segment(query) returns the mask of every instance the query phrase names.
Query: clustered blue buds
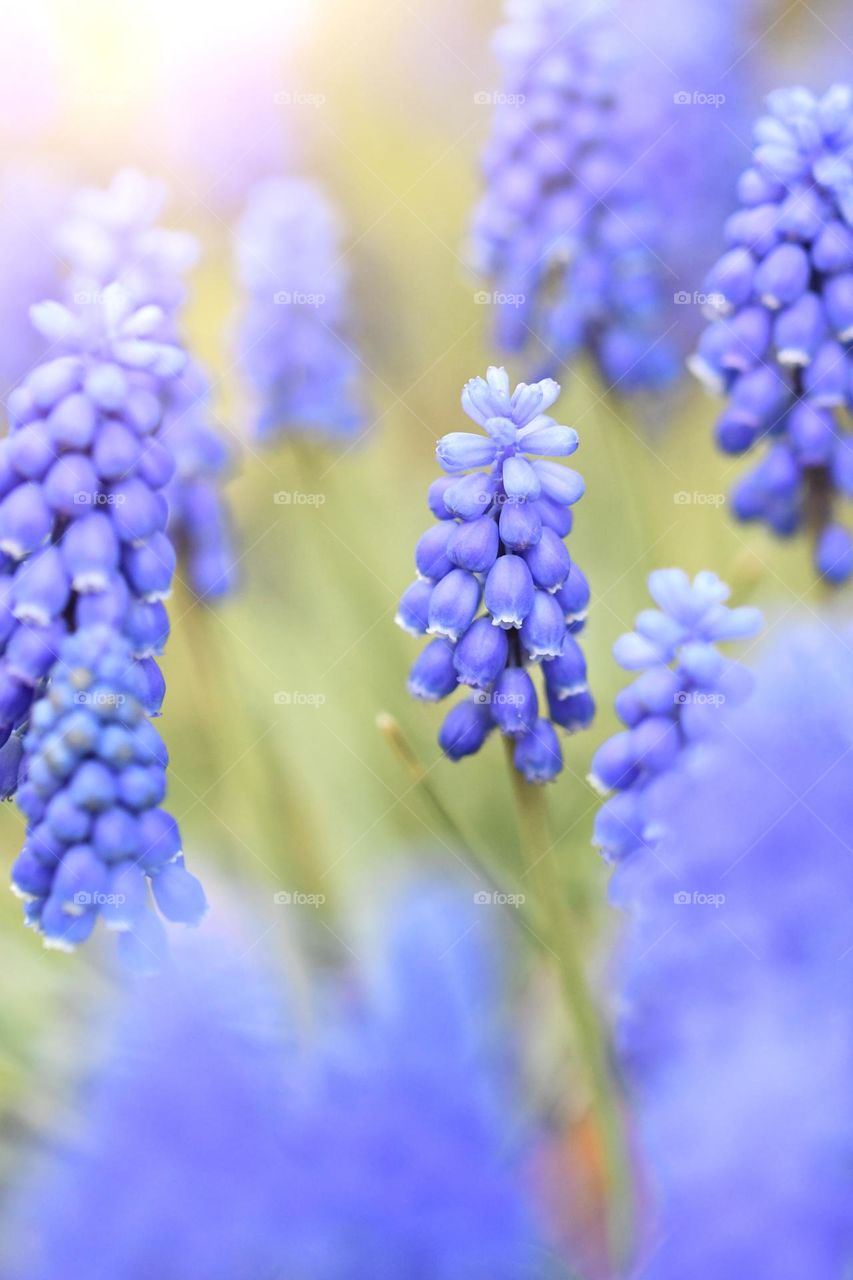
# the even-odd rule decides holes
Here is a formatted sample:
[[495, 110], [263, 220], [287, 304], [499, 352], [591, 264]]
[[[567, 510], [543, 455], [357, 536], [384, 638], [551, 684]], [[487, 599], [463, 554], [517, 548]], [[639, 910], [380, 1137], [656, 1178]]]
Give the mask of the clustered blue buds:
[[652, 571], [648, 589], [659, 608], [643, 610], [635, 619], [635, 630], [620, 637], [613, 650], [617, 662], [626, 670], [641, 674], [615, 697], [615, 710], [626, 727], [600, 746], [592, 761], [591, 780], [600, 790], [617, 792], [603, 803], [595, 821], [595, 842], [609, 861], [617, 861], [657, 839], [654, 822], [650, 822], [650, 788], [661, 787], [684, 749], [712, 731], [722, 703], [736, 704], [749, 690], [748, 672], [738, 664], [724, 659], [716, 643], [753, 636], [761, 625], [761, 613], [753, 607], [730, 608], [725, 605], [730, 589], [713, 572], [700, 572], [692, 582], [684, 571], [675, 568]]
[[[159, 434], [167, 391], [185, 367], [185, 352], [172, 341], [164, 310], [153, 304], [136, 306], [122, 285], [113, 283], [74, 310], [52, 301], [32, 308], [33, 323], [59, 353], [34, 368], [8, 399], [10, 435], [0, 443], [0, 742], [4, 749], [0, 777], [6, 796], [14, 793], [21, 778], [52, 766], [55, 754], [60, 779], [74, 763], [62, 745], [40, 767], [31, 753], [43, 754], [36, 725], [27, 733], [31, 710], [46, 731], [63, 704], [52, 702], [55, 683], [69, 667], [93, 667], [93, 682], [101, 687], [108, 676], [97, 674], [101, 651], [78, 650], [78, 637], [106, 627], [110, 643], [126, 645], [136, 671], [113, 693], [138, 699], [150, 716], [159, 714], [165, 685], [156, 661], [170, 630], [165, 605], [175, 569], [175, 551], [167, 533], [168, 505], [164, 491], [174, 472], [174, 459]], [[42, 912], [30, 910], [30, 923], [42, 927]], [[45, 920], [55, 935], [55, 912]], [[77, 937], [73, 931], [61, 935], [66, 942]], [[114, 671], [117, 663], [106, 661], [106, 671]], [[54, 843], [50, 855], [61, 857]]]
[[259, 183], [253, 190], [237, 231], [235, 247], [238, 271], [248, 299], [239, 330], [239, 353], [243, 370], [256, 395], [258, 406], [255, 432], [260, 442], [269, 442], [284, 432], [309, 428], [338, 439], [352, 437], [362, 429], [365, 417], [359, 389], [360, 362], [350, 330], [348, 274], [344, 266], [342, 249], [343, 229], [336, 210], [315, 183], [299, 178], [276, 178]]
[[524, 0], [509, 7], [510, 20], [497, 36], [498, 53], [505, 68], [504, 90], [495, 109], [493, 135], [484, 159], [486, 189], [473, 219], [471, 255], [474, 267], [494, 285], [498, 343], [506, 350], [519, 351], [536, 339], [544, 351], [540, 373], [555, 373], [561, 364], [584, 352], [593, 358], [607, 384], [624, 393], [667, 384], [677, 371], [673, 355], [661, 338], [663, 309], [656, 220], [620, 89], [624, 28], [598, 0], [569, 5], [565, 0]]
[[144, 667], [135, 660], [129, 642], [110, 626], [87, 627], [63, 641], [61, 658], [52, 666], [49, 686], [35, 704], [23, 739], [24, 761], [16, 802], [27, 819], [26, 842], [12, 869], [12, 886], [26, 901], [25, 920], [43, 934], [46, 946], [69, 950], [89, 937], [99, 916], [120, 935], [134, 962], [148, 968], [162, 949], [162, 927], [148, 908], [149, 883], [158, 907], [167, 919], [196, 925], [207, 907], [200, 883], [185, 869], [177, 824], [159, 805], [165, 796], [167, 751], [147, 714], [155, 704]]
[[[396, 621], [407, 631], [433, 637], [412, 667], [408, 688], [414, 697], [439, 701], [461, 685], [474, 692], [451, 709], [438, 736], [441, 746], [452, 760], [477, 752], [495, 726], [514, 741], [514, 765], [530, 783], [552, 780], [564, 765], [555, 724], [571, 732], [590, 724], [595, 706], [587, 688], [586, 660], [574, 635], [583, 628], [589, 597], [587, 580], [571, 559], [563, 541], [573, 525], [571, 509], [585, 489], [579, 473], [545, 458], [570, 456], [578, 446], [577, 433], [546, 415], [561, 390], [556, 382], [520, 383], [511, 394], [505, 369], [489, 368], [486, 379], [475, 378], [463, 389], [462, 408], [486, 433], [453, 432], [439, 440], [436, 457], [447, 475], [431, 484], [428, 503], [437, 521], [419, 540], [415, 556], [418, 578], [402, 597]], [[528, 665], [541, 664], [548, 713], [543, 715]]]
[[783, 537], [807, 528], [813, 537], [816, 570], [832, 584], [844, 583], [853, 572], [853, 540], [838, 511], [841, 501], [853, 496], [853, 445], [843, 417], [853, 406], [853, 173], [849, 156], [853, 138], [853, 89], [837, 85], [820, 98], [801, 88], [775, 92], [768, 97], [768, 114], [758, 121], [753, 165], [743, 173], [737, 192], [742, 206], [726, 223], [727, 249], [704, 285], [713, 319], [691, 361], [693, 372], [729, 401], [716, 426], [717, 443], [728, 454], [742, 454], [767, 441], [764, 456], [736, 487], [731, 506], [739, 520], [762, 522]]
[[[178, 331], [177, 313], [185, 298], [184, 276], [198, 258], [198, 245], [192, 235], [156, 224], [166, 198], [163, 185], [130, 168], [120, 171], [105, 190], [85, 188], [78, 191], [57, 235], [58, 246], [72, 268], [66, 295], [76, 304], [94, 303], [108, 283], [118, 281], [136, 306], [153, 303], [163, 308], [165, 329], [174, 340]], [[231, 452], [212, 421], [209, 381], [196, 361], [188, 358], [182, 374], [171, 381], [164, 400], [161, 436], [175, 459], [175, 470], [165, 489], [169, 508], [168, 530], [186, 570], [190, 584], [199, 596], [222, 596], [234, 585], [234, 557], [228, 513], [222, 490], [231, 468]]]

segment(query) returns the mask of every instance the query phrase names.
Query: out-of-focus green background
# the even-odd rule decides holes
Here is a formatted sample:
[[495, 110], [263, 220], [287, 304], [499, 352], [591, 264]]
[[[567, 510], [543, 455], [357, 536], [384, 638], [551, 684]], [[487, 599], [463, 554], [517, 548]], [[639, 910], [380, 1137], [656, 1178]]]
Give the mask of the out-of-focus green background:
[[[285, 889], [323, 894], [328, 935], [347, 938], [346, 912], [353, 897], [381, 889], [404, 857], [470, 862], [376, 728], [377, 714], [395, 715], [428, 771], [431, 785], [465, 837], [514, 877], [517, 865], [513, 815], [501, 745], [493, 739], [477, 758], [455, 766], [440, 760], [435, 737], [443, 710], [409, 701], [404, 678], [420, 644], [392, 624], [397, 598], [413, 576], [413, 544], [431, 519], [425, 504], [437, 436], [464, 426], [458, 397], [464, 381], [501, 359], [490, 343], [491, 309], [474, 301], [478, 285], [465, 271], [462, 246], [491, 113], [474, 96], [500, 85], [488, 44], [498, 7], [475, 0], [461, 4], [333, 0], [314, 5], [245, 3], [222, 15], [199, 3], [127, 5], [55, 2], [25, 17], [27, 48], [43, 54], [31, 102], [10, 104], [0, 129], [5, 164], [36, 163], [71, 181], [103, 182], [129, 162], [167, 179], [173, 195], [166, 222], [192, 230], [203, 241], [204, 260], [193, 281], [190, 334], [214, 378], [216, 413], [242, 453], [231, 489], [241, 588], [231, 601], [208, 607], [179, 588], [172, 601], [173, 635], [164, 663], [168, 692], [161, 728], [172, 753], [171, 798], [192, 867], [216, 886], [216, 901], [254, 899], [271, 937], [285, 947], [315, 908], [275, 907], [272, 894]], [[593, 585], [593, 603], [584, 641], [599, 714], [592, 731], [566, 741], [566, 772], [548, 792], [566, 885], [589, 908], [589, 933], [609, 934], [605, 869], [589, 843], [597, 798], [584, 778], [593, 749], [613, 729], [612, 696], [623, 680], [610, 657], [611, 643], [646, 602], [645, 575], [657, 565], [715, 569], [776, 618], [815, 604], [806, 552], [733, 525], [719, 501], [740, 467], [714, 453], [710, 433], [716, 406], [685, 381], [675, 406], [626, 406], [605, 399], [591, 367], [567, 375], [557, 414], [582, 436], [575, 462], [588, 483], [569, 546]], [[261, 452], [249, 442], [250, 404], [234, 363], [233, 334], [236, 306], [230, 239], [244, 170], [306, 172], [321, 180], [345, 212], [354, 303], [372, 425], [360, 443], [342, 454], [303, 442]], [[103, 935], [80, 956], [47, 952], [20, 924], [18, 902], [0, 897], [0, 1132], [7, 1155], [23, 1126], [40, 1121], [64, 1078], [87, 1057], [85, 1003], [97, 983]], [[767, 40], [780, 54], [821, 34], [803, 6], [776, 24]], [[0, 813], [3, 858], [11, 865], [24, 825], [10, 805]], [[696, 288], [719, 246], [696, 246]], [[281, 492], [319, 495], [313, 504], [275, 502]], [[230, 130], [238, 135], [229, 160], [216, 157]], [[15, 39], [6, 34], [2, 65], [15, 57]]]

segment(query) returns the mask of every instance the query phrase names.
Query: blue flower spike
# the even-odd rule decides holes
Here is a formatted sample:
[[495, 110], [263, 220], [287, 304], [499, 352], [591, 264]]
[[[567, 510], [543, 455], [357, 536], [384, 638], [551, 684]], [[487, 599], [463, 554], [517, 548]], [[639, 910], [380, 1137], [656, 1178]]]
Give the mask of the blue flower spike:
[[688, 746], [712, 733], [725, 703], [735, 705], [749, 693], [749, 675], [741, 665], [725, 659], [717, 647], [718, 643], [750, 638], [762, 627], [761, 613], [753, 607], [727, 608], [729, 589], [712, 571], [699, 572], [692, 581], [684, 571], [675, 568], [652, 571], [648, 586], [657, 609], [644, 609], [637, 617], [634, 630], [618, 638], [613, 655], [623, 669], [640, 674], [616, 696], [615, 709], [625, 728], [603, 743], [593, 757], [590, 780], [602, 793], [615, 792], [602, 806], [596, 819], [594, 840], [608, 861], [617, 862], [655, 841], [654, 824], [649, 821], [649, 801]]
[[[562, 749], [553, 724], [571, 733], [590, 724], [595, 708], [587, 689], [585, 660], [574, 635], [584, 627], [590, 591], [583, 573], [571, 560], [564, 540], [572, 525], [571, 507], [583, 494], [583, 479], [561, 462], [578, 448], [578, 433], [547, 415], [561, 389], [551, 378], [511, 390], [506, 370], [494, 367], [465, 385], [461, 406], [480, 430], [453, 432], [438, 441], [437, 459], [447, 475], [430, 486], [429, 506], [437, 521], [419, 541], [415, 558], [419, 579], [404, 593], [396, 620], [406, 631], [434, 637], [414, 664], [408, 683], [412, 696], [438, 702], [460, 686], [470, 691], [448, 714], [438, 737], [442, 749], [453, 761], [477, 752], [495, 727], [514, 744], [514, 765], [529, 783], [553, 781], [563, 767]], [[530, 671], [540, 666], [544, 696], [541, 703]]]
[[841, 586], [853, 573], [853, 538], [840, 510], [853, 495], [853, 448], [846, 418], [853, 406], [853, 182], [849, 156], [853, 135], [853, 89], [838, 84], [820, 98], [803, 89], [780, 90], [768, 96], [768, 113], [757, 122], [752, 166], [743, 173], [738, 190], [741, 207], [726, 223], [727, 251], [711, 272], [705, 286], [711, 322], [689, 363], [695, 375], [728, 402], [715, 427], [717, 443], [724, 452], [735, 455], [761, 451], [762, 456], [736, 487], [731, 505], [737, 519], [761, 522], [782, 538], [806, 530], [812, 539], [815, 569], [828, 584]]

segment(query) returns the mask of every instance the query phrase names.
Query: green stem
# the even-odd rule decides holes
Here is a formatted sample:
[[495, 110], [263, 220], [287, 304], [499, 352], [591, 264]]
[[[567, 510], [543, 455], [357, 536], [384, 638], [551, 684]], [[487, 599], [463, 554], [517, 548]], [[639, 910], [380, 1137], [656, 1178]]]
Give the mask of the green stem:
[[573, 1025], [580, 1064], [589, 1097], [591, 1115], [597, 1129], [607, 1195], [608, 1242], [613, 1264], [623, 1264], [630, 1251], [633, 1223], [633, 1190], [622, 1114], [610, 1061], [607, 1040], [587, 983], [583, 962], [577, 947], [578, 928], [572, 912], [568, 909], [557, 866], [543, 789], [527, 783], [513, 766], [510, 741], [507, 756], [516, 803], [520, 839], [526, 870], [535, 883], [547, 927], [546, 945], [558, 968], [567, 1008]]
[[[521, 885], [508, 883], [505, 869], [498, 867], [494, 858], [484, 849], [475, 848], [474, 844], [464, 833], [440, 797], [429, 778], [429, 772], [403, 732], [397, 720], [386, 711], [377, 716], [377, 726], [394, 754], [402, 764], [414, 787], [429, 808], [457, 852], [466, 854], [480, 866], [501, 892], [516, 894]], [[525, 903], [521, 909], [534, 933], [542, 926], [533, 903], [530, 908]]]

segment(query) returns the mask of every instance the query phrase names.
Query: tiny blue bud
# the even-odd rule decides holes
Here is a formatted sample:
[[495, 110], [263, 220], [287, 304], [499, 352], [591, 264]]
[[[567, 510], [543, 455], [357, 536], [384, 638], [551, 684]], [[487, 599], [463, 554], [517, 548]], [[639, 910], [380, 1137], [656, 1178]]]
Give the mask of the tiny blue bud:
[[785, 243], [775, 248], [759, 263], [755, 273], [755, 291], [765, 305], [773, 309], [790, 306], [807, 290], [811, 269], [808, 253], [800, 245]]
[[815, 565], [820, 574], [834, 584], [840, 585], [847, 581], [853, 573], [853, 541], [848, 531], [842, 526], [836, 523], [831, 523], [824, 528], [818, 540], [815, 551]]
[[445, 506], [450, 513], [464, 520], [472, 520], [482, 515], [491, 507], [495, 497], [495, 484], [492, 478], [481, 473], [476, 473], [457, 479], [451, 479], [451, 483], [444, 493]]
[[419, 576], [428, 582], [437, 582], [446, 576], [454, 566], [447, 553], [448, 544], [456, 527], [454, 523], [446, 521], [431, 526], [421, 537], [416, 545], [415, 562]]
[[550, 592], [554, 592], [567, 580], [571, 567], [571, 559], [563, 541], [554, 531], [547, 527], [542, 530], [541, 539], [523, 554], [536, 586]]
[[466, 432], [454, 432], [446, 435], [438, 442], [436, 453], [438, 462], [447, 473], [453, 473], [491, 464], [497, 456], [498, 446], [496, 442], [488, 437]]
[[32, 625], [45, 627], [63, 612], [70, 598], [71, 586], [60, 552], [56, 546], [48, 546], [38, 552], [17, 569], [15, 576], [12, 597], [13, 613], [16, 618]]
[[104, 511], [96, 511], [81, 516], [70, 524], [61, 545], [62, 558], [75, 590], [80, 592], [103, 591], [119, 566], [119, 543], [112, 521]]
[[498, 527], [496, 521], [488, 514], [475, 520], [463, 522], [454, 526], [447, 544], [447, 557], [457, 567], [475, 573], [486, 573], [492, 566], [497, 558], [499, 547]]
[[21, 559], [39, 547], [49, 536], [52, 525], [52, 517], [40, 487], [32, 483], [20, 484], [0, 502], [0, 549], [16, 559]]
[[428, 618], [429, 604], [433, 588], [431, 583], [419, 579], [407, 589], [401, 598], [395, 618], [397, 625], [411, 634], [418, 635], [426, 634], [429, 623]]
[[566, 635], [566, 628], [562, 609], [552, 594], [536, 589], [530, 611], [525, 616], [520, 632], [522, 645], [530, 661], [536, 661], [542, 658], [555, 658], [560, 654]]
[[503, 628], [520, 628], [533, 605], [535, 587], [528, 566], [520, 556], [506, 555], [498, 558], [486, 579], [484, 590], [484, 603], [495, 624]]
[[493, 720], [503, 734], [514, 735], [529, 731], [535, 723], [538, 715], [538, 701], [535, 688], [527, 671], [519, 667], [507, 667], [501, 674], [490, 696], [490, 702]]
[[501, 505], [499, 520], [500, 540], [510, 552], [522, 552], [540, 541], [543, 526], [538, 503], [508, 500]]
[[477, 578], [472, 574], [460, 569], [453, 569], [433, 589], [430, 600], [428, 633], [456, 642], [470, 626], [479, 607], [481, 588]]
[[453, 760], [458, 760], [468, 755], [476, 753], [482, 746], [492, 727], [492, 720], [488, 704], [469, 698], [455, 704], [446, 717], [439, 732], [439, 744], [446, 755]]
[[570, 635], [565, 635], [560, 653], [555, 657], [543, 661], [543, 673], [549, 689], [557, 699], [562, 699], [576, 694], [585, 690], [587, 686], [587, 669], [584, 654], [576, 640]]
[[454, 648], [446, 639], [436, 638], [423, 649], [416, 659], [412, 667], [407, 684], [408, 691], [415, 697], [427, 701], [436, 701], [445, 697], [457, 687], [457, 676], [454, 664]]
[[530, 731], [521, 735], [517, 740], [513, 756], [515, 768], [521, 773], [528, 783], [542, 784], [554, 780], [563, 767], [562, 749], [553, 726], [546, 719], [538, 719]]
[[488, 616], [475, 620], [462, 637], [456, 647], [453, 659], [459, 682], [476, 688], [487, 689], [493, 684], [506, 665], [509, 647], [506, 631], [493, 625]]

